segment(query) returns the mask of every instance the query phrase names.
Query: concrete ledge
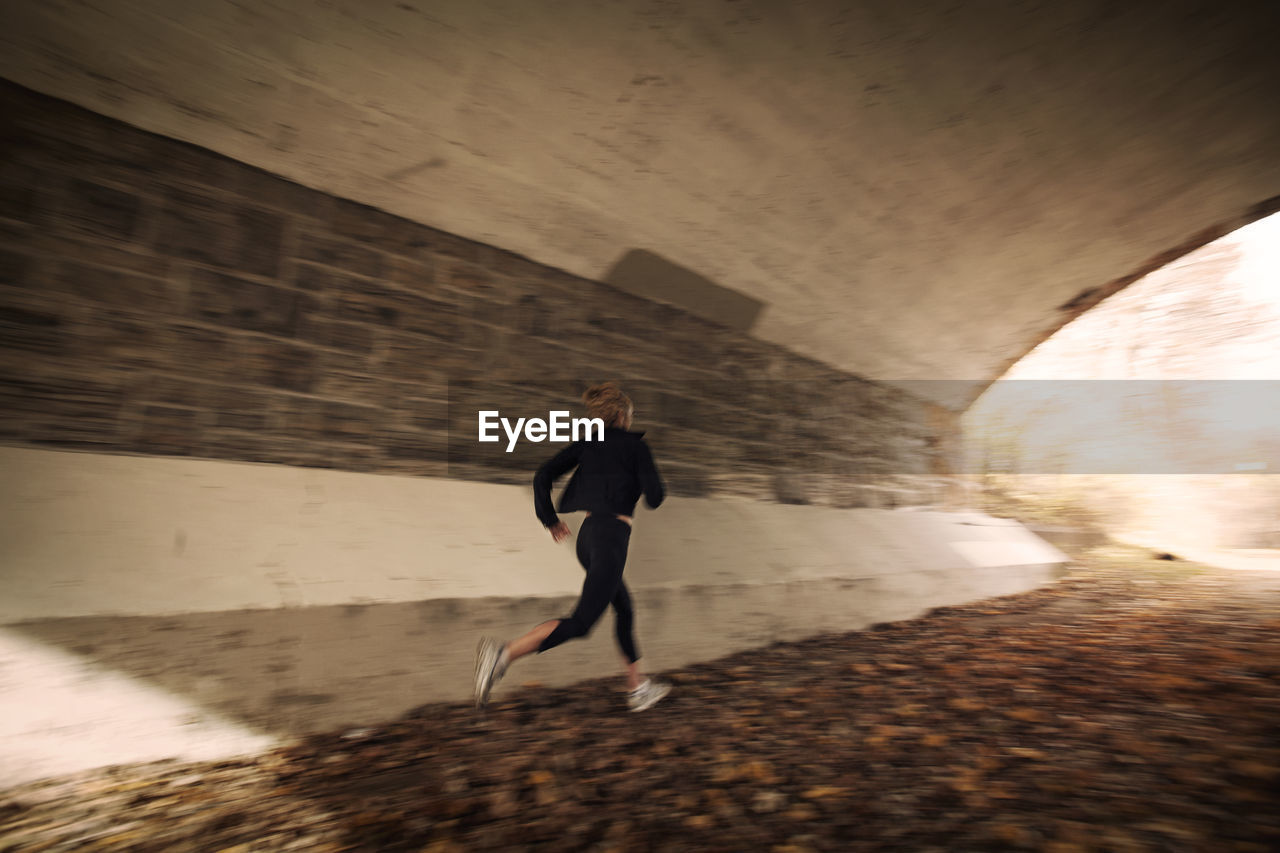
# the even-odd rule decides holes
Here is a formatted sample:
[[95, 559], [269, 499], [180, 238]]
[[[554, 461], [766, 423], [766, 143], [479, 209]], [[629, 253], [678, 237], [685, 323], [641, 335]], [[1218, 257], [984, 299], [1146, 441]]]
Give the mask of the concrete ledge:
[[[0, 623], [95, 615], [122, 616], [387, 603], [436, 599], [576, 595], [581, 579], [571, 542], [555, 546], [533, 516], [531, 489], [483, 483], [189, 459], [140, 457], [0, 448], [4, 487], [0, 492]], [[977, 514], [794, 506], [726, 499], [672, 499], [657, 512], [638, 514], [626, 576], [632, 588], [680, 588], [692, 585], [758, 584], [1060, 562], [1068, 559], [1016, 523]], [[566, 518], [575, 529], [581, 517]]]
[[[156, 731], [177, 756], [215, 730], [230, 749], [305, 732], [385, 721], [423, 703], [469, 699], [475, 642], [483, 633], [507, 638], [570, 611], [583, 576], [569, 546], [555, 546], [533, 517], [529, 491], [518, 487], [232, 463], [0, 449], [6, 487], [0, 498], [0, 626], [0, 673], [27, 673], [24, 705], [41, 713], [0, 716], [0, 774], [20, 756], [24, 775], [40, 763], [30, 744], [45, 743], [60, 771], [68, 755], [96, 755], [156, 757]], [[647, 668], [655, 672], [781, 641], [912, 617], [930, 608], [1023, 591], [1049, 581], [1065, 557], [1014, 522], [968, 513], [849, 510], [713, 500], [673, 500], [656, 514], [638, 517], [626, 578], [636, 600], [638, 638]], [[590, 638], [518, 664], [498, 693], [532, 680], [557, 686], [620, 671], [608, 615]], [[60, 730], [79, 742], [110, 744], [110, 750], [58, 749]]]
[[[571, 610], [575, 598], [568, 597], [440, 599], [415, 602], [189, 614], [165, 617], [89, 617], [43, 620], [8, 626], [9, 633], [77, 654], [86, 666], [131, 676], [256, 731], [284, 735], [391, 720], [424, 702], [469, 700], [475, 643], [483, 633], [507, 638]], [[637, 635], [646, 668], [656, 671], [709, 660], [735, 652], [823, 633], [859, 630], [877, 622], [911, 618], [932, 607], [1022, 591], [1050, 579], [1049, 565], [879, 575], [871, 578], [810, 580], [765, 584], [692, 585], [681, 588], [651, 588], [636, 591]], [[531, 681], [559, 686], [621, 672], [609, 614], [588, 638], [518, 663], [497, 694]]]
[[1105, 531], [1096, 527], [1079, 527], [1056, 525], [1038, 525], [1032, 524], [1028, 529], [1037, 536], [1059, 548], [1090, 548], [1105, 544], [1108, 540]]

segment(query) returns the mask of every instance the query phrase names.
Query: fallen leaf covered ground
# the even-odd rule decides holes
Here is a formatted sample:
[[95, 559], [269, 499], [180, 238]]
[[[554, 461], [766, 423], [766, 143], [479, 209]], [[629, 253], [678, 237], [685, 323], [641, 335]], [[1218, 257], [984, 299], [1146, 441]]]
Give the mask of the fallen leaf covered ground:
[[628, 714], [614, 678], [554, 690], [530, 686], [496, 702], [482, 715], [458, 704], [425, 706], [401, 720], [369, 731], [330, 733], [251, 759], [201, 764], [154, 764], [115, 768], [0, 791], [0, 851], [187, 850], [825, 850], [1274, 851], [1280, 841], [1280, 573], [1228, 571], [1099, 551], [1055, 584], [1030, 593], [937, 610], [919, 619], [772, 647], [665, 674], [677, 685], [664, 703], [644, 714]]

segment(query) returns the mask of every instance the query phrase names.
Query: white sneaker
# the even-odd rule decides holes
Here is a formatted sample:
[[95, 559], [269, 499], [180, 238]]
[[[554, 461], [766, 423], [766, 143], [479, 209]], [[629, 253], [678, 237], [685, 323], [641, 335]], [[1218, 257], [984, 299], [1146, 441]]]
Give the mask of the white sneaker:
[[635, 712], [643, 711], [656, 704], [669, 693], [672, 687], [671, 683], [646, 679], [640, 686], [628, 692], [627, 700], [630, 711]]
[[491, 689], [501, 678], [505, 670], [500, 665], [501, 655], [504, 645], [490, 638], [482, 638], [478, 644], [475, 671], [475, 703], [477, 710], [487, 703]]

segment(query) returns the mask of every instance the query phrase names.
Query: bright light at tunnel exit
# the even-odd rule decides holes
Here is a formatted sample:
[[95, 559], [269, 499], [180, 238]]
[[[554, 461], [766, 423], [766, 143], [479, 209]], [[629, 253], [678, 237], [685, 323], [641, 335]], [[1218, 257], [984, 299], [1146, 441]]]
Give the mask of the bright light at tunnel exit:
[[1280, 314], [1280, 212], [1241, 228], [1227, 239], [1239, 239], [1244, 254], [1240, 267], [1241, 281], [1252, 299], [1272, 304]]
[[[1147, 276], [1070, 323], [1023, 357], [1000, 379], [1219, 379], [1261, 379], [1280, 380], [1280, 347], [1274, 343], [1280, 338], [1280, 212], [1241, 228]], [[1170, 274], [1207, 249], [1220, 245], [1235, 245], [1240, 257], [1232, 273], [1214, 285], [1237, 294], [1255, 311], [1255, 320], [1271, 323], [1275, 330], [1268, 336], [1237, 340], [1222, 349], [1221, 359], [1212, 372], [1135, 372], [1135, 366], [1097, 355], [1108, 351], [1125, 349], [1132, 341], [1118, 341], [1116, 324], [1102, 321], [1130, 311], [1137, 311], [1159, 300], [1170, 306], [1201, 283], [1189, 278], [1175, 280], [1170, 288]], [[1140, 337], [1143, 331], [1135, 325], [1129, 332]], [[1082, 356], [1088, 351], [1096, 355], [1087, 363]]]
[[[1148, 275], [1065, 326], [1017, 363], [968, 410], [963, 423], [971, 453], [1010, 456], [1022, 466], [995, 486], [1056, 513], [1082, 507], [1099, 515], [1109, 535], [1122, 541], [1167, 549], [1175, 546], [1206, 561], [1232, 559], [1242, 549], [1280, 554], [1280, 467], [1275, 460], [1275, 436], [1280, 435], [1280, 408], [1270, 404], [1280, 373], [1280, 213], [1245, 226]], [[1158, 399], [1140, 399], [1148, 414], [1138, 417], [1106, 393], [1087, 394], [1092, 380], [1143, 380], [1120, 385], [1135, 399], [1165, 391], [1175, 408], [1161, 411]], [[1103, 474], [1120, 459], [1152, 459], [1151, 473]], [[1176, 474], [1178, 466], [1213, 457], [1220, 473]], [[1064, 401], [1065, 388], [1086, 386], [1086, 398]], [[1046, 459], [1063, 459], [1059, 472], [1080, 472], [1081, 477], [1054, 474]], [[985, 501], [989, 483], [978, 489]], [[1070, 382], [1006, 380], [1076, 380]]]

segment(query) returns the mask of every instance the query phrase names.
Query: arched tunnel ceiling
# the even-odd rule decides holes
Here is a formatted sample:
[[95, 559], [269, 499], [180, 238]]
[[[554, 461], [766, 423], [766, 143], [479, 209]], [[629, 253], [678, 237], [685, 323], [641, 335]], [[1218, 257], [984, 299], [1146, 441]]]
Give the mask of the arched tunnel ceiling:
[[209, 0], [24, 0], [6, 3], [0, 75], [143, 128], [195, 143], [312, 186], [599, 280], [630, 249], [646, 250], [766, 305], [752, 333], [873, 379], [994, 379], [1013, 361], [1120, 280], [1174, 247], [1192, 248], [1207, 227], [1241, 223], [1265, 200], [1280, 195], [1280, 5], [1167, 2], [811, 2], [715, 1], [349, 0], [240, 3]]

